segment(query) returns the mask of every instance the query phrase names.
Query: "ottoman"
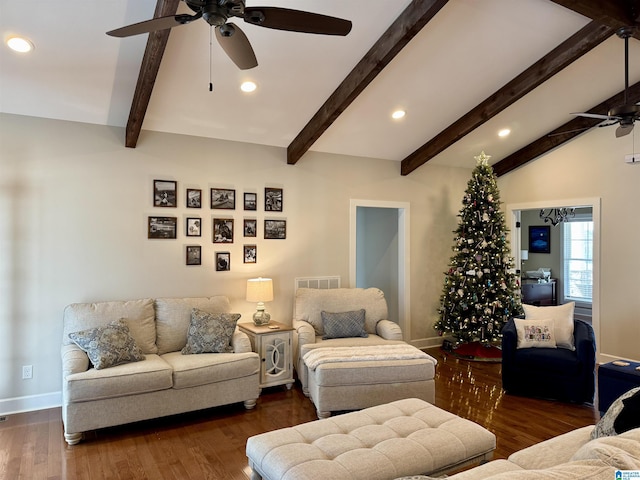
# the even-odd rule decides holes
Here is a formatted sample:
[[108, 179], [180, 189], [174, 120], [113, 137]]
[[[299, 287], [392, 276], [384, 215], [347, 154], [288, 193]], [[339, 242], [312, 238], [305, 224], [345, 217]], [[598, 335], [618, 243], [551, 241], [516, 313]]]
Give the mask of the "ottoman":
[[435, 403], [435, 368], [438, 360], [409, 344], [403, 344], [348, 347], [326, 347], [309, 349], [302, 357], [307, 371], [308, 395], [313, 402], [321, 419], [331, 416], [332, 411], [356, 410], [406, 398], [419, 398], [431, 403]]
[[490, 460], [496, 445], [495, 435], [479, 425], [450, 413], [422, 400], [413, 398], [398, 401], [250, 437], [247, 441], [246, 452], [252, 472], [251, 480], [391, 480], [401, 476], [424, 474], [439, 475], [472, 464]]
[[600, 365], [597, 372], [598, 378], [598, 409], [603, 414], [617, 398], [624, 393], [636, 387], [640, 386], [640, 371], [635, 369], [640, 366], [640, 363], [634, 362], [627, 362], [629, 366], [619, 366], [612, 362], [606, 364]]

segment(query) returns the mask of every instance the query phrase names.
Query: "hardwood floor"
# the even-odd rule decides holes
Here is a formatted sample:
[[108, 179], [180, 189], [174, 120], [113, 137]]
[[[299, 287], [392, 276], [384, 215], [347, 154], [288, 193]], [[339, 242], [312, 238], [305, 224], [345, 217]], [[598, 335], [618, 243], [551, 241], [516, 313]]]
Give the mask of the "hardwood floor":
[[[64, 442], [59, 408], [9, 416], [0, 425], [0, 479], [49, 479], [99, 480], [104, 479], [170, 479], [183, 480], [188, 479], [245, 480], [249, 478], [245, 448], [246, 439], [255, 434], [317, 419], [315, 409], [297, 385], [290, 392], [280, 387], [263, 391], [255, 410], [246, 412], [241, 404], [90, 432], [80, 444], [70, 447]], [[436, 405], [460, 416], [475, 421], [496, 434], [498, 441], [494, 458], [505, 458], [513, 452], [559, 434], [597, 422], [599, 415], [594, 407], [504, 395], [501, 388], [500, 364], [459, 360], [433, 349], [428, 352], [439, 360], [436, 376]]]

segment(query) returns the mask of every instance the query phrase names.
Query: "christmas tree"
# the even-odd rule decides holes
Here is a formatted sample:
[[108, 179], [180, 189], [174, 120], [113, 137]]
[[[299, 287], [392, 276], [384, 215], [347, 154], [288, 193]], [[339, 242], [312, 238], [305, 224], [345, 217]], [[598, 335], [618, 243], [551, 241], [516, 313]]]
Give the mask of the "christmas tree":
[[500, 209], [500, 199], [494, 172], [488, 161], [489, 157], [483, 152], [476, 157], [477, 163], [466, 189], [462, 208], [459, 213], [459, 225], [455, 232], [453, 251], [448, 272], [446, 272], [438, 319], [433, 327], [442, 334], [451, 334], [458, 344], [478, 341], [485, 345], [498, 342], [502, 338], [501, 331], [509, 317], [522, 313], [518, 280], [510, 252], [504, 215]]

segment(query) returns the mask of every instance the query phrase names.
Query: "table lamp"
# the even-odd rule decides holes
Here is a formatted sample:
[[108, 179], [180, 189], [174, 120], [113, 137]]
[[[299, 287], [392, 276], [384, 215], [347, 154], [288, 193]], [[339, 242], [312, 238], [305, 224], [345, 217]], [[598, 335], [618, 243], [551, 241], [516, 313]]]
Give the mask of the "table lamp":
[[253, 315], [253, 320], [255, 325], [267, 325], [270, 320], [270, 314], [266, 312], [264, 302], [273, 301], [273, 283], [271, 278], [259, 278], [249, 279], [247, 283], [246, 300], [250, 302], [257, 302], [257, 310]]

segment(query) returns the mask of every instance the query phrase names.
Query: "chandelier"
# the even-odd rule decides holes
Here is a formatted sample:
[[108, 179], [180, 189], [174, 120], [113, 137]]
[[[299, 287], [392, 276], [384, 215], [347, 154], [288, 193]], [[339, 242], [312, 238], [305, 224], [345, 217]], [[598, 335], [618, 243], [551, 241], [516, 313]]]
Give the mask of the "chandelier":
[[555, 208], [549, 209], [549, 213], [545, 213], [545, 209], [541, 209], [539, 215], [542, 220], [546, 223], [550, 223], [555, 226], [564, 221], [568, 221], [568, 217], [575, 217], [575, 208], [569, 208], [563, 207], [561, 208]]

